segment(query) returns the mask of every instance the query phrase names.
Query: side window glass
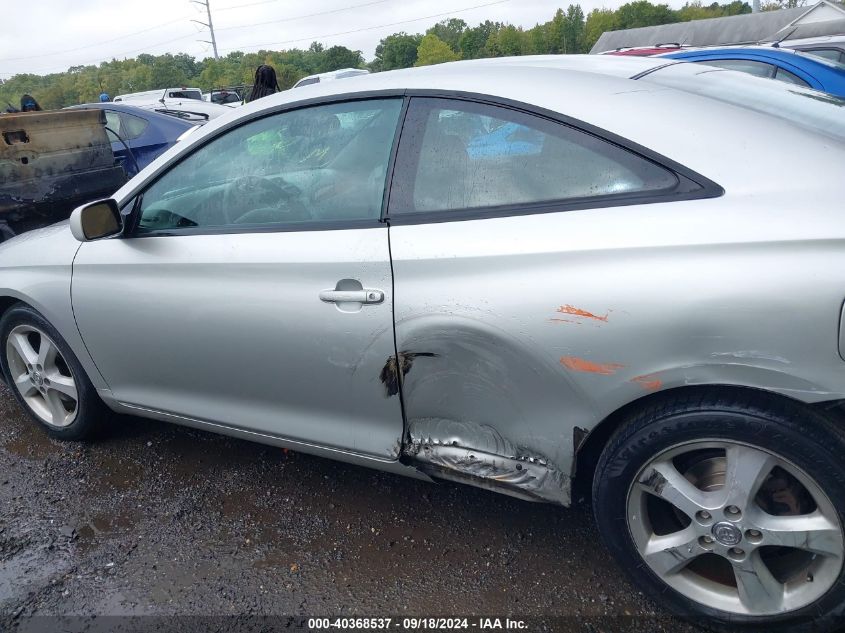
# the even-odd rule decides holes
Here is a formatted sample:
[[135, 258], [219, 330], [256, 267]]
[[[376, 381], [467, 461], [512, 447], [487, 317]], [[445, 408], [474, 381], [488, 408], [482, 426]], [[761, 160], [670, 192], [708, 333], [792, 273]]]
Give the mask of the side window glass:
[[809, 54], [826, 59], [837, 62], [841, 62], [843, 58], [843, 53], [838, 49], [811, 49], [803, 51]]
[[774, 73], [775, 67], [770, 64], [751, 60], [733, 59], [709, 59], [707, 60], [695, 60], [701, 63], [726, 69], [739, 71], [754, 75], [759, 77], [772, 78]]
[[149, 125], [149, 123], [146, 119], [130, 114], [122, 112], [118, 114], [120, 121], [120, 134], [125, 141], [131, 140], [140, 137]]
[[391, 214], [527, 205], [671, 189], [679, 183], [672, 172], [618, 146], [571, 127], [539, 117], [500, 107], [441, 99], [413, 99], [403, 131], [391, 198]]
[[121, 127], [121, 123], [119, 115], [117, 112], [110, 110], [105, 110], [106, 126], [106, 133], [110, 143], [118, 142], [118, 135], [122, 136]]
[[788, 71], [782, 68], [778, 67], [775, 73], [775, 79], [789, 83], [795, 84], [806, 87], [810, 85], [795, 74]]
[[269, 116], [243, 125], [223, 134], [200, 148], [172, 168], [143, 193], [138, 232], [187, 228], [217, 228], [378, 219], [380, 215], [387, 167], [402, 105], [402, 99], [382, 99], [316, 106]]

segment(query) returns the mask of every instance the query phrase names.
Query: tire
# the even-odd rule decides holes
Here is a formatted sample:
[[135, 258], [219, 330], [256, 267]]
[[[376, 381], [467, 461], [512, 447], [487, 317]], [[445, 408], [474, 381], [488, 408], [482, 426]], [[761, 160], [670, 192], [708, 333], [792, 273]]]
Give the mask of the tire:
[[21, 406], [33, 420], [52, 437], [63, 440], [84, 440], [93, 438], [102, 428], [108, 411], [75, 355], [56, 329], [36, 310], [24, 304], [17, 304], [6, 312], [0, 320], [0, 365], [7, 384]]
[[845, 525], [845, 438], [833, 422], [805, 405], [761, 394], [712, 390], [651, 405], [628, 419], [608, 442], [598, 462], [593, 485], [594, 513], [603, 541], [639, 589], [677, 615], [714, 630], [782, 632], [831, 631], [845, 623], [845, 557], [843, 529]]

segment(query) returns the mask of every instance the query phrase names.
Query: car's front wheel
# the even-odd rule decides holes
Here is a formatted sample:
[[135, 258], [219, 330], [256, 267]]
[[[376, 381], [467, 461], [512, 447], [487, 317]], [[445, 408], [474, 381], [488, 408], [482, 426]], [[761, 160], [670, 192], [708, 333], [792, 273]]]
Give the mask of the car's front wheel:
[[36, 310], [22, 303], [6, 311], [0, 323], [0, 363], [8, 385], [21, 406], [51, 435], [59, 439], [77, 440], [90, 438], [101, 426], [107, 410], [74, 354], [55, 328]]
[[654, 406], [637, 414], [610, 440], [600, 460], [594, 482], [594, 500], [597, 522], [608, 546], [635, 581], [655, 599], [682, 616], [732, 631], [742, 626], [761, 631], [831, 630], [840, 624], [845, 608], [845, 461], [845, 438], [830, 420], [801, 405], [753, 396], [727, 397], [716, 391]]

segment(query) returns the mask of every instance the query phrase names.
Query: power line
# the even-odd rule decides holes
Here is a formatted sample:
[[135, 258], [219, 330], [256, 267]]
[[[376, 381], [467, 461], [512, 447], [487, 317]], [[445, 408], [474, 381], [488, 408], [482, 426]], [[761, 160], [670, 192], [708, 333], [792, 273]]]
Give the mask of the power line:
[[[195, 37], [197, 32], [189, 34], [147, 45], [143, 47], [119, 53], [108, 55], [109, 58], [115, 58], [134, 53], [142, 53], [154, 48], [175, 42]], [[73, 66], [83, 66], [101, 63], [109, 60], [100, 59], [77, 63]], [[42, 71], [58, 67], [54, 66], [46, 66], [44, 67], [32, 69], [30, 73], [37, 71]], [[66, 72], [61, 69], [54, 72]], [[25, 74], [23, 73], [14, 73], [17, 74]]]
[[[315, 35], [296, 39], [264, 44], [239, 46], [220, 50], [225, 52], [253, 48], [257, 48], [324, 39], [411, 23], [455, 14], [505, 3], [512, 0], [496, 0], [491, 2], [446, 12], [428, 15], [416, 18], [329, 34]], [[133, 53], [144, 52], [157, 47], [194, 37], [194, 33], [151, 44], [143, 47], [108, 55], [109, 58], [118, 58]], [[82, 62], [74, 65], [89, 65], [107, 61], [101, 59]], [[364, 5], [352, 5], [352, 6], [336, 9], [330, 12], [338, 12], [355, 8]], [[56, 68], [56, 66], [51, 66], [32, 69], [29, 73]], [[320, 15], [320, 13], [289, 18], [291, 20]], [[2, 73], [10, 77], [21, 73]], [[277, 0], [264, 0], [256, 4], [266, 3]], [[239, 5], [230, 9], [241, 8], [249, 5]], [[151, 30], [159, 27], [151, 27], [139, 33]], [[183, 18], [166, 23], [168, 24], [185, 19]], [[9, 61], [14, 58], [8, 58], [0, 61]], [[376, 4], [376, 0], [372, 0], [369, 4]], [[63, 72], [61, 69], [51, 72]], [[389, 0], [377, 0], [383, 2]], [[96, 46], [96, 43], [89, 46]]]
[[[292, 21], [338, 13], [349, 10], [366, 7], [391, 1], [393, 0], [372, 0], [372, 1], [360, 4], [320, 12], [273, 20], [264, 21], [256, 23], [218, 28], [217, 31], [233, 30], [251, 27]], [[263, 4], [269, 2], [274, 2], [279, 0], [264, 0], [255, 4]], [[247, 5], [240, 5], [232, 8], [240, 8]]]
[[113, 42], [161, 28], [190, 18], [185, 16], [138, 31], [120, 36], [112, 39], [103, 41], [74, 48], [34, 55], [30, 55], [19, 57], [13, 57], [0, 59], [1, 62], [12, 61], [17, 61], [27, 59], [47, 57], [86, 49]]
[[250, 45], [240, 46], [221, 50], [228, 51], [239, 50], [249, 48], [259, 48], [267, 46], [276, 46], [301, 42], [306, 41], [315, 41], [345, 35], [406, 24], [434, 18], [446, 16], [491, 6], [505, 3], [512, 0], [495, 0], [495, 1], [442, 13], [434, 14], [417, 18], [367, 27], [346, 31], [328, 34], [316, 35], [290, 40], [254, 45]]
[[248, 7], [278, 2], [281, 0], [261, 0], [259, 1], [253, 2], [237, 5], [226, 7], [222, 7], [215, 10], [218, 12], [233, 10]]
[[[27, 56], [2, 58], [0, 62], [15, 61], [55, 56], [96, 47], [145, 33], [186, 20], [192, 20], [189, 15], [172, 20], [114, 38], [73, 48]], [[232, 30], [265, 24], [277, 23], [327, 15], [386, 2], [391, 0], [375, 0], [375, 1], [343, 7], [331, 10], [297, 16], [266, 22], [230, 27], [218, 28], [217, 31], [226, 30]], [[215, 9], [216, 12], [235, 10], [260, 5], [278, 2], [281, 0], [261, 0], [259, 1]], [[133, 49], [135, 50], [109, 55], [111, 57], [118, 57], [141, 49]], [[152, 47], [178, 40], [169, 40], [150, 46]], [[196, 4], [207, 5], [204, 1]], [[204, 26], [208, 25], [193, 19]], [[192, 36], [186, 36], [178, 39], [185, 39]], [[14, 74], [0, 73], [9, 76]]]

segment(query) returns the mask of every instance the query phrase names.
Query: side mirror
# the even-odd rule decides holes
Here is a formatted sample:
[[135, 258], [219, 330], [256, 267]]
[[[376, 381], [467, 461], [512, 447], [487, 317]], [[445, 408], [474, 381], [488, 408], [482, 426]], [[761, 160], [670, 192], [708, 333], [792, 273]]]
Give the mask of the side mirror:
[[111, 199], [107, 199], [89, 203], [76, 208], [70, 216], [70, 226], [73, 236], [81, 242], [86, 242], [115, 235], [121, 232], [123, 223], [120, 211], [115, 200]]

